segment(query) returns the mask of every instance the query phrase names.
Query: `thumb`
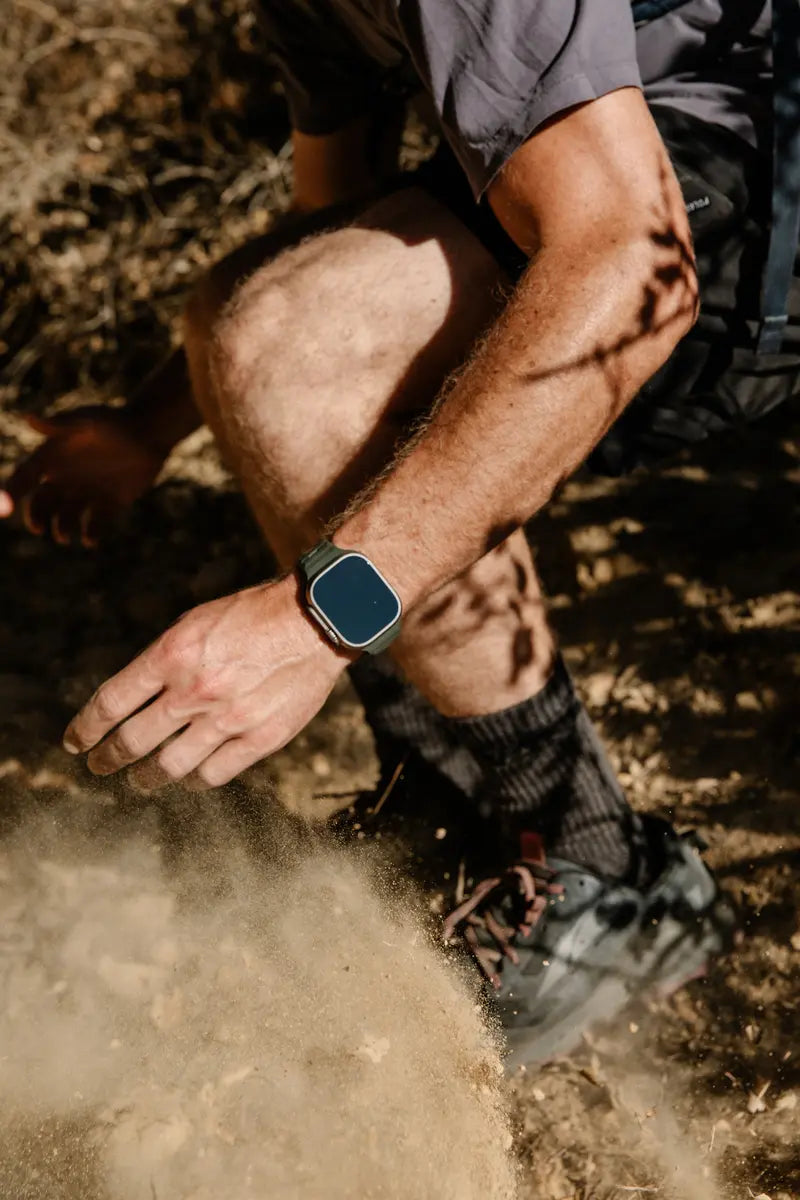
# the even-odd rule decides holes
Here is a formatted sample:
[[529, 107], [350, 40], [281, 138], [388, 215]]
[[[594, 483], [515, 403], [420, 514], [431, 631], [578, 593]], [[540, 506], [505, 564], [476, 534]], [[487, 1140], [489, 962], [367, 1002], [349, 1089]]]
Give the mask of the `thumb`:
[[70, 412], [65, 412], [48, 417], [44, 417], [33, 414], [25, 414], [24, 419], [31, 429], [40, 434], [47, 437], [55, 436], [73, 423], [74, 414]]
[[3, 490], [0, 490], [0, 519], [8, 517], [14, 512], [14, 503], [12, 498], [9, 493]]

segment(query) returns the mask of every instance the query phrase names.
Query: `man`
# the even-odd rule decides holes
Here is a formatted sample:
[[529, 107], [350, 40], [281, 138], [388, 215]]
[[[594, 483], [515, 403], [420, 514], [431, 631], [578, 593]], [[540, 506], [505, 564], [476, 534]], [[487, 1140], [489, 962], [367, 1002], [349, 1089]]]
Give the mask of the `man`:
[[[248, 246], [212, 271], [186, 306], [185, 349], [121, 412], [75, 414], [39, 427], [50, 439], [13, 477], [2, 505], [21, 505], [31, 529], [92, 541], [106, 517], [148, 487], [170, 447], [202, 417], [212, 429], [286, 575], [280, 579], [195, 608], [96, 693], [66, 731], [65, 746], [102, 775], [134, 763], [141, 778], [216, 787], [287, 743], [318, 711], [340, 674], [349, 667], [373, 723], [390, 786], [402, 767], [415, 798], [441, 790], [443, 777], [483, 824], [491, 870], [447, 921], [446, 932], [463, 936], [494, 986], [515, 1062], [531, 1061], [572, 1045], [591, 1019], [616, 1012], [631, 992], [652, 982], [671, 987], [702, 969], [730, 920], [711, 877], [689, 845], [662, 823], [630, 812], [554, 644], [523, 525], [586, 457], [617, 470], [725, 423], [727, 400], [714, 388], [731, 353], [731, 331], [753, 319], [758, 300], [744, 273], [763, 241], [767, 197], [760, 149], [769, 125], [769, 10], [762, 4], [691, 0], [636, 32], [628, 0], [413, 0], [269, 0], [265, 15], [285, 82], [293, 128], [296, 225]], [[400, 105], [414, 89], [424, 91], [440, 122], [447, 147], [417, 177], [392, 181], [385, 172]], [[694, 227], [706, 315], [695, 329], [698, 291], [689, 220]], [[388, 645], [395, 672], [363, 657]], [[798, 378], [795, 332], [788, 366]]]

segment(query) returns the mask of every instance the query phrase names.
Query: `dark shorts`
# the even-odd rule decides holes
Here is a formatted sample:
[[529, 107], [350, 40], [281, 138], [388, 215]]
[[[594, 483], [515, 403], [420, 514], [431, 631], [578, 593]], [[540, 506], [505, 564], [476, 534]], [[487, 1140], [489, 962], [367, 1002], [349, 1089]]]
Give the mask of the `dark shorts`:
[[[696, 325], [626, 410], [590, 457], [590, 466], [603, 473], [618, 474], [652, 462], [714, 433], [755, 420], [788, 398], [800, 396], [800, 258], [790, 304], [790, 319], [782, 354], [758, 358], [753, 352], [770, 218], [771, 164], [761, 153], [729, 131], [670, 108], [654, 105], [651, 110], [669, 153], [687, 204], [697, 260], [702, 312]], [[415, 180], [450, 208], [491, 252], [505, 272], [516, 282], [528, 261], [502, 228], [487, 204], [476, 205], [469, 186], [452, 155], [445, 145], [416, 173]]]

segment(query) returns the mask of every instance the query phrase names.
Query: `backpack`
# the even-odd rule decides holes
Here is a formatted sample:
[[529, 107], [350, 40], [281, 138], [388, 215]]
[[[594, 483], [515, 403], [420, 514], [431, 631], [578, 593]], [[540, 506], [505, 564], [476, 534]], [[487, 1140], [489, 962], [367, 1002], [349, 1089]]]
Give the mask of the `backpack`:
[[[606, 474], [618, 475], [640, 465], [647, 465], [714, 432], [751, 423], [800, 391], [800, 177], [800, 0], [773, 0], [772, 42], [773, 56], [773, 162], [772, 185], [755, 262], [750, 251], [736, 265], [739, 286], [761, 296], [751, 320], [739, 314], [724, 332], [714, 328], [714, 317], [704, 320], [703, 313], [696, 327], [682, 340], [668, 360], [637, 395], [591, 456], [590, 465]], [[685, 5], [690, 0], [633, 0], [632, 11], [637, 28]], [[668, 114], [661, 132], [667, 145], [670, 121]], [[739, 0], [738, 15], [748, 5]], [[723, 237], [719, 245], [730, 250]]]

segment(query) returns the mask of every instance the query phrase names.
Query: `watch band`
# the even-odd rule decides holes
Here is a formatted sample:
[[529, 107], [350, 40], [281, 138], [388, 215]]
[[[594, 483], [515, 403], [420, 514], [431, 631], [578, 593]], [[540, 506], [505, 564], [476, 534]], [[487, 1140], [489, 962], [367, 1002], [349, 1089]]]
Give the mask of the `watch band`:
[[373, 655], [381, 654], [400, 634], [402, 622], [400, 617], [396, 622], [388, 629], [363, 648], [364, 652]]
[[[339, 548], [328, 539], [323, 539], [299, 558], [298, 565], [307, 586], [324, 570], [349, 552]], [[373, 656], [382, 653], [395, 639], [400, 633], [402, 622], [399, 617], [395, 623], [362, 649]]]
[[323, 539], [312, 548], [301, 556], [299, 560], [299, 565], [306, 583], [310, 583], [314, 578], [346, 552], [341, 550], [328, 539]]

